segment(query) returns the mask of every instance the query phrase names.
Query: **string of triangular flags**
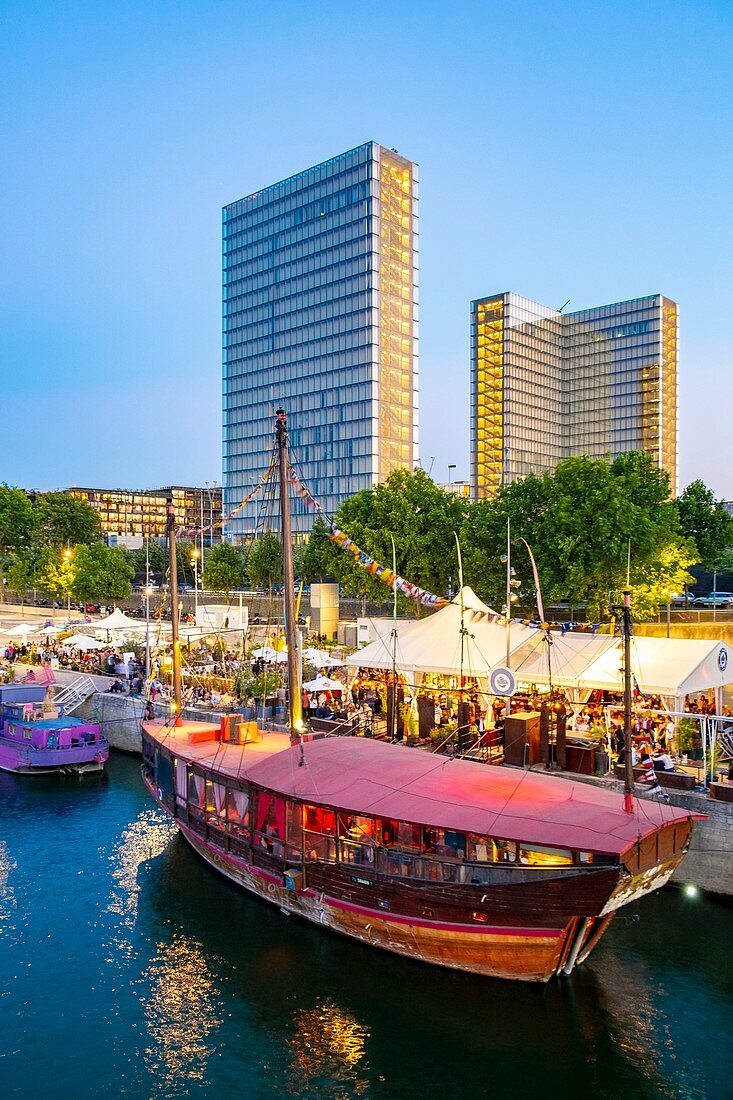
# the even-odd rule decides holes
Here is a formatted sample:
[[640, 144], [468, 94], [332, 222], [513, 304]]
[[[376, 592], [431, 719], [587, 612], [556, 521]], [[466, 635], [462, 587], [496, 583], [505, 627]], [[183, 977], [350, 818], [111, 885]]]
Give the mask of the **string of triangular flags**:
[[199, 536], [212, 532], [218, 528], [222, 528], [232, 519], [251, 501], [267, 482], [272, 475], [277, 465], [277, 459], [273, 458], [268, 468], [263, 474], [254, 489], [233, 509], [227, 515], [207, 526], [189, 528], [179, 530], [178, 535]]
[[368, 574], [380, 580], [386, 585], [423, 606], [439, 609], [446, 606], [450, 601], [445, 597], [436, 595], [404, 579], [393, 570], [379, 563], [364, 551], [344, 532], [339, 529], [310, 491], [301, 481], [294, 468], [289, 466], [289, 480], [295, 492], [324, 519], [329, 527], [329, 538], [342, 550], [351, 555], [355, 562], [366, 570]]

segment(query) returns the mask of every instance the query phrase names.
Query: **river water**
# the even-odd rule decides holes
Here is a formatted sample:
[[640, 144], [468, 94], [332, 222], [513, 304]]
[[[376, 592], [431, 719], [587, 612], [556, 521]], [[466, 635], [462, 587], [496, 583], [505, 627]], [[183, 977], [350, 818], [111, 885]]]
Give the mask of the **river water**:
[[479, 979], [393, 958], [280, 914], [233, 888], [204, 865], [146, 796], [135, 759], [112, 754], [105, 777], [20, 779], [0, 773], [0, 1096], [29, 1098], [172, 1097], [320, 1098], [324, 1100], [498, 1097], [733, 1097], [729, 1050], [733, 1016], [732, 905], [671, 887], [617, 917], [601, 945], [572, 978], [541, 987]]

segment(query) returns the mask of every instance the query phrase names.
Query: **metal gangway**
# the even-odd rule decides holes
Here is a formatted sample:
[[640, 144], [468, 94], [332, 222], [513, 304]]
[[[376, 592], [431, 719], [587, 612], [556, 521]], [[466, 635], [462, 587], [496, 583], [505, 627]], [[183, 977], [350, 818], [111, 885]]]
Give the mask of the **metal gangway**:
[[57, 693], [53, 700], [54, 706], [58, 708], [61, 713], [68, 715], [80, 706], [82, 702], [97, 690], [91, 677], [82, 675], [74, 680]]

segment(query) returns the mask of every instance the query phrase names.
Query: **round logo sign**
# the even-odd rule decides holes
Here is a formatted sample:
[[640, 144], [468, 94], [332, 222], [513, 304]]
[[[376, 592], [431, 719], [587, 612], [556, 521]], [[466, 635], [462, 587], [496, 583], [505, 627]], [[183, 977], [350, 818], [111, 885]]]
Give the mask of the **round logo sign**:
[[516, 690], [516, 681], [514, 675], [508, 668], [502, 667], [497, 667], [490, 672], [489, 681], [489, 686], [492, 693], [499, 696], [510, 696], [514, 694]]
[[718, 663], [720, 671], [723, 672], [726, 670], [728, 662], [728, 656], [726, 648], [722, 645], [718, 655]]

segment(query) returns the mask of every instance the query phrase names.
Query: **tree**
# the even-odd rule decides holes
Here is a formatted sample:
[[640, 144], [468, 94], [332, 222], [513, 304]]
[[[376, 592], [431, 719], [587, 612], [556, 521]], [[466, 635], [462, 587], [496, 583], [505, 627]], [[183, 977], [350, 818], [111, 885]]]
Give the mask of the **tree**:
[[63, 555], [56, 547], [44, 546], [40, 552], [36, 579], [37, 588], [46, 595], [53, 599], [70, 599], [76, 572], [73, 557], [73, 552], [70, 547]]
[[30, 586], [32, 578], [32, 562], [26, 553], [15, 553], [7, 573], [7, 584], [9, 589], [18, 597], [22, 605], [25, 601], [26, 590]]
[[727, 511], [721, 502], [716, 502], [713, 494], [700, 479], [692, 482], [676, 500], [676, 504], [682, 533], [693, 541], [697, 549], [699, 560], [705, 568], [712, 568], [717, 565], [726, 551], [733, 546], [733, 517]]
[[664, 585], [677, 584], [694, 555], [690, 545], [681, 536], [676, 506], [669, 499], [668, 475], [658, 469], [644, 452], [627, 452], [611, 462], [583, 457], [571, 457], [540, 478], [532, 476], [501, 489], [495, 501], [483, 502], [472, 509], [462, 538], [466, 548], [466, 574], [479, 593], [491, 602], [501, 601], [505, 583], [500, 557], [505, 553], [507, 518], [511, 521], [513, 562], [522, 580], [522, 592], [533, 592], [532, 572], [521, 538], [529, 543], [536, 558], [545, 606], [558, 599], [586, 603], [590, 617], [601, 618], [611, 602], [616, 602], [625, 584], [629, 552], [631, 547], [631, 581], [647, 585], [649, 576], [665, 577]]
[[309, 583], [318, 577], [322, 577], [328, 573], [330, 568], [328, 551], [330, 546], [329, 533], [330, 529], [322, 517], [318, 515], [315, 520], [307, 542], [299, 547], [299, 559], [295, 568], [296, 575], [300, 577], [304, 582]]
[[265, 531], [259, 538], [254, 541], [248, 551], [246, 561], [246, 568], [250, 581], [253, 585], [269, 587], [276, 583], [281, 583], [283, 576], [283, 563], [282, 546], [279, 538], [271, 531]]
[[244, 558], [241, 552], [229, 543], [223, 542], [211, 548], [206, 559], [203, 575], [204, 586], [209, 590], [229, 595], [233, 589], [245, 585], [247, 580], [247, 575]]
[[42, 545], [69, 546], [83, 544], [91, 544], [102, 540], [103, 533], [99, 516], [87, 501], [77, 500], [64, 492], [50, 492], [36, 495], [34, 507], [38, 540]]
[[130, 594], [132, 578], [134, 571], [121, 548], [107, 546], [103, 543], [97, 543], [91, 546], [83, 544], [74, 547], [72, 561], [74, 573], [71, 589], [72, 598], [85, 602], [98, 600], [117, 601], [124, 599]]
[[11, 487], [3, 483], [0, 487], [0, 599], [4, 586], [3, 572], [10, 554], [27, 549], [31, 542], [35, 526], [35, 517], [31, 502], [23, 490]]
[[[447, 592], [450, 584], [457, 582], [455, 535], [461, 529], [468, 504], [457, 495], [444, 493], [421, 468], [411, 471], [396, 469], [385, 482], [370, 490], [363, 490], [343, 503], [334, 517], [335, 525], [343, 531], [370, 557], [389, 568], [393, 565], [392, 538], [394, 543], [397, 574], [426, 590], [440, 595]], [[324, 565], [339, 581], [346, 592], [383, 602], [389, 591], [381, 581], [372, 576], [347, 553], [340, 551], [331, 541], [323, 550]]]

